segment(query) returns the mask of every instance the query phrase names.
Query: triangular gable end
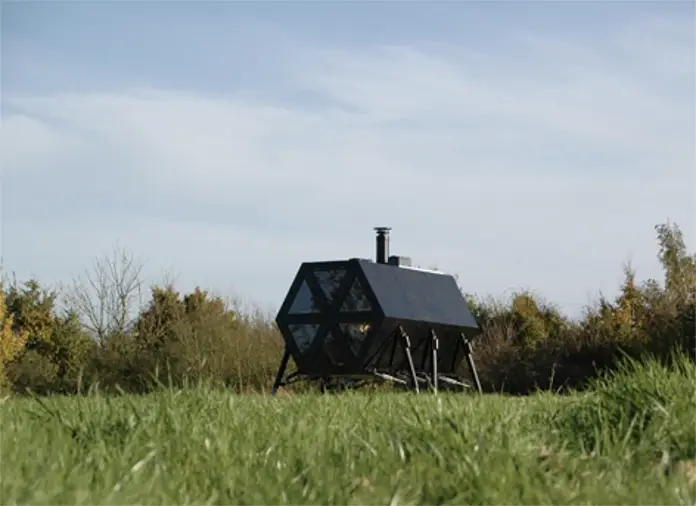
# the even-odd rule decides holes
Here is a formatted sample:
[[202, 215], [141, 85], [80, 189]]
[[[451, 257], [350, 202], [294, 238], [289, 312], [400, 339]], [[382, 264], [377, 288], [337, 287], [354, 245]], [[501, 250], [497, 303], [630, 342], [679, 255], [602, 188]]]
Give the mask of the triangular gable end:
[[321, 268], [314, 271], [314, 274], [318, 284], [322, 290], [330, 306], [331, 305], [340, 287], [341, 283], [345, 277], [346, 273], [345, 269], [331, 269]]
[[356, 276], [341, 306], [340, 311], [343, 312], [369, 312], [373, 310], [373, 308], [357, 276]]
[[302, 354], [305, 354], [310, 348], [316, 338], [316, 335], [319, 328], [319, 324], [290, 324], [288, 327], [293, 337], [295, 344]]
[[305, 279], [303, 281], [299, 289], [296, 294], [292, 304], [287, 314], [305, 314], [318, 313], [320, 312], [313, 295]]

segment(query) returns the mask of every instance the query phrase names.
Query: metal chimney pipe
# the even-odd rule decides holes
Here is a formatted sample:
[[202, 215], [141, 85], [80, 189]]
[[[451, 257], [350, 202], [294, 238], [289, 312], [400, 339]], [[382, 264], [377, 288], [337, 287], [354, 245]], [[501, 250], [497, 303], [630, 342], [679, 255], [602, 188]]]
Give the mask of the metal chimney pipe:
[[376, 243], [376, 263], [386, 264], [388, 263], [389, 253], [389, 231], [392, 229], [389, 227], [376, 227], [373, 229], [377, 232]]

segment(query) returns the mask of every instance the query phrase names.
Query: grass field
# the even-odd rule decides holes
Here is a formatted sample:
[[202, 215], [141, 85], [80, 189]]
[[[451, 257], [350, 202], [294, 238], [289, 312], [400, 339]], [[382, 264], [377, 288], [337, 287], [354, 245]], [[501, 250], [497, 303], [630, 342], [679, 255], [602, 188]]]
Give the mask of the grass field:
[[2, 404], [1, 503], [6, 504], [442, 504], [592, 503], [597, 504], [694, 504], [696, 500], [696, 396], [696, 367], [684, 359], [671, 371], [653, 363], [642, 366], [628, 364], [616, 377], [599, 380], [592, 392], [562, 397], [546, 394], [523, 398], [453, 394], [383, 394], [301, 395], [273, 398], [262, 396], [234, 396], [201, 388], [136, 397], [103, 397], [96, 394], [80, 398], [6, 399]]

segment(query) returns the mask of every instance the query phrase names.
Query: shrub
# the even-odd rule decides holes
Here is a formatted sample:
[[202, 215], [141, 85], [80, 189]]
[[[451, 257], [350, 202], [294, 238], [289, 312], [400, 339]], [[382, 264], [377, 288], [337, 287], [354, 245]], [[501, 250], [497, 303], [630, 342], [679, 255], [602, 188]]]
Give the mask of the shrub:
[[[199, 288], [183, 295], [171, 285], [152, 287], [147, 303], [140, 301], [140, 265], [120, 249], [118, 254], [95, 263], [86, 281], [76, 282], [68, 299], [70, 311], [58, 314], [55, 308], [56, 293], [43, 289], [35, 280], [0, 291], [0, 386], [4, 376], [16, 391], [76, 393], [82, 380], [98, 383], [104, 388], [146, 393], [162, 383], [180, 386], [200, 381], [238, 391], [267, 389], [272, 382], [284, 345], [276, 327], [266, 315], [246, 312]], [[688, 253], [679, 228], [670, 223], [657, 226], [658, 256], [664, 271], [664, 284], [651, 279], [639, 284], [631, 265], [624, 266], [624, 279], [614, 300], [601, 296], [577, 321], [566, 317], [554, 306], [529, 291], [516, 292], [507, 300], [466, 296], [469, 306], [484, 332], [474, 343], [477, 367], [485, 390], [527, 395], [540, 389], [569, 390], [585, 388], [606, 371], [616, 370], [623, 355], [639, 359], [647, 354], [666, 363], [675, 351], [691, 357], [696, 349], [696, 256]]]
[[8, 384], [6, 370], [8, 365], [20, 354], [24, 347], [27, 340], [27, 332], [17, 332], [14, 327], [14, 318], [12, 314], [8, 312], [5, 300], [5, 291], [3, 286], [0, 286], [0, 390], [7, 388]]
[[131, 333], [115, 335], [107, 339], [96, 360], [99, 380], [104, 387], [117, 386], [128, 391], [149, 391], [162, 382], [176, 386], [202, 381], [212, 385], [228, 387], [239, 391], [249, 389], [260, 390], [268, 387], [273, 378], [282, 349], [280, 337], [272, 323], [258, 315], [241, 315], [220, 297], [211, 296], [199, 288], [183, 296], [172, 286], [151, 288], [151, 298], [139, 315]]
[[564, 318], [557, 310], [529, 292], [515, 293], [509, 301], [483, 300], [468, 295], [469, 305], [484, 331], [476, 343], [476, 357], [486, 390], [500, 390], [515, 394], [525, 394], [541, 389], [574, 389], [587, 387], [590, 380], [602, 372], [616, 368], [623, 354], [637, 358], [649, 354], [662, 361], [676, 350], [693, 357], [696, 350], [696, 257], [689, 255], [678, 227], [669, 224], [656, 226], [659, 247], [658, 258], [663, 266], [665, 281], [663, 286], [651, 279], [638, 284], [635, 271], [628, 265], [624, 266], [624, 278], [618, 296], [612, 301], [601, 295], [596, 304], [587, 308], [583, 317], [577, 322]]
[[58, 392], [69, 393], [76, 391], [82, 372], [88, 367], [96, 345], [83, 331], [75, 314], [69, 312], [62, 316], [57, 315], [55, 309], [56, 294], [42, 288], [36, 280], [31, 280], [20, 287], [16, 283], [7, 291], [7, 310], [12, 316], [13, 331], [26, 336], [22, 349], [16, 353], [13, 361], [8, 365], [7, 372], [15, 390], [23, 391], [28, 389], [38, 393]]

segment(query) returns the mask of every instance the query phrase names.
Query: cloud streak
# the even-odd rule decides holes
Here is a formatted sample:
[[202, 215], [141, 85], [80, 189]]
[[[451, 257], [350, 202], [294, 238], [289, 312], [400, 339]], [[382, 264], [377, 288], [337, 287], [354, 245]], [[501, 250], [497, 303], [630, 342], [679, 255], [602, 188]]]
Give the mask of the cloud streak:
[[[598, 287], [612, 294], [620, 275], [620, 263], [630, 255], [641, 276], [657, 276], [653, 225], [668, 218], [678, 221], [690, 240], [694, 224], [694, 69], [693, 28], [678, 20], [623, 25], [611, 38], [589, 43], [520, 33], [514, 41], [515, 59], [495, 52], [465, 50], [453, 44], [388, 45], [357, 48], [299, 47], [282, 64], [284, 78], [273, 91], [220, 94], [138, 88], [101, 92], [5, 97], [2, 132], [5, 262], [20, 272], [59, 277], [75, 271], [93, 255], [117, 240], [150, 259], [151, 270], [174, 265], [185, 285], [198, 283], [226, 290], [230, 285], [260, 301], [278, 304], [300, 261], [350, 256], [372, 256], [371, 226], [385, 224], [395, 227], [394, 248], [426, 266], [436, 264], [459, 275], [465, 290], [496, 294], [522, 286], [531, 286], [574, 313]], [[287, 100], [301, 93], [303, 101]]]

